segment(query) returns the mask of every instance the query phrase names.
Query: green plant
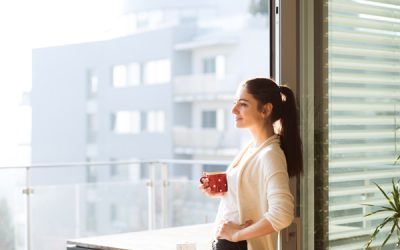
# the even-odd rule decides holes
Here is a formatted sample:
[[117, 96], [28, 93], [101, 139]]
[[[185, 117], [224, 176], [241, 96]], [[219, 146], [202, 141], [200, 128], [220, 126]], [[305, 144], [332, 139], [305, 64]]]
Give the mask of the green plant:
[[[382, 248], [384, 246], [393, 234], [395, 230], [398, 238], [397, 246], [400, 246], [400, 186], [399, 179], [396, 184], [394, 179], [392, 179], [392, 189], [389, 194], [384, 191], [382, 187], [375, 183], [374, 183], [379, 189], [386, 199], [388, 206], [382, 206], [367, 204], [363, 204], [371, 207], [379, 208], [379, 209], [364, 216], [369, 216], [375, 214], [385, 212], [390, 212], [391, 214], [384, 219], [375, 229], [365, 247], [367, 249], [383, 227], [387, 225], [391, 225], [391, 229], [389, 233], [382, 244]], [[400, 160], [400, 154], [396, 159], [395, 164]]]

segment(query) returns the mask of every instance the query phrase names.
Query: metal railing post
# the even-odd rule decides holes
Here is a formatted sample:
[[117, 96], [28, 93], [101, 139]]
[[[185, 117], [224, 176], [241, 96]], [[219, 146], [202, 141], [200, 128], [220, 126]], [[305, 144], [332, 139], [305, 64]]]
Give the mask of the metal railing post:
[[148, 191], [148, 230], [153, 230], [155, 226], [155, 217], [156, 211], [155, 196], [156, 196], [155, 192], [156, 176], [154, 163], [149, 163], [149, 179], [147, 183]]
[[22, 190], [22, 193], [26, 195], [26, 240], [27, 250], [31, 250], [31, 219], [30, 212], [31, 214], [30, 201], [30, 196], [33, 192], [33, 189], [31, 189], [30, 184], [30, 171], [29, 173], [30, 167], [26, 167], [25, 170], [26, 170], [25, 189]]
[[161, 187], [161, 227], [163, 228], [167, 226], [168, 226], [168, 188], [169, 184], [168, 177], [168, 164], [164, 163], [160, 164], [162, 186]]
[[79, 237], [80, 233], [80, 206], [81, 206], [80, 202], [81, 198], [79, 184], [75, 184], [74, 186], [75, 196], [75, 231], [75, 237]]

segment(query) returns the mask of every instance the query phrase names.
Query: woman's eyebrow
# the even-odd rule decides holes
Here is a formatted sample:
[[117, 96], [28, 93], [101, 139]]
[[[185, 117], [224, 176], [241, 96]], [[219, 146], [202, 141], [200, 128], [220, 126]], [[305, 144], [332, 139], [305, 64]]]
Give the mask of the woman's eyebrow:
[[240, 99], [237, 100], [239, 101], [250, 102], [248, 101], [250, 100], [240, 98]]

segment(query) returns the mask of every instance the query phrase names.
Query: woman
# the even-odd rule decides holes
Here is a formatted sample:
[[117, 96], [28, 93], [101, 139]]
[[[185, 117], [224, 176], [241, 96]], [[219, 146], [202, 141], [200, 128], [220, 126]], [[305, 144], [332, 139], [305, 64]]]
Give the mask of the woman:
[[226, 171], [228, 180], [228, 193], [211, 193], [207, 182], [200, 185], [200, 189], [209, 196], [221, 197], [221, 202], [218, 211], [216, 222], [217, 227], [216, 239], [213, 243], [213, 250], [245, 249], [256, 250], [276, 250], [278, 232], [291, 224], [294, 216], [294, 201], [289, 189], [289, 177], [296, 176], [302, 172], [302, 149], [297, 119], [297, 112], [293, 92], [287, 87], [277, 85], [273, 80], [264, 78], [255, 78], [247, 81], [239, 87], [236, 100], [232, 109], [235, 120], [235, 127], [240, 128], [245, 128], [250, 131], [252, 138], [251, 142], [240, 152]]

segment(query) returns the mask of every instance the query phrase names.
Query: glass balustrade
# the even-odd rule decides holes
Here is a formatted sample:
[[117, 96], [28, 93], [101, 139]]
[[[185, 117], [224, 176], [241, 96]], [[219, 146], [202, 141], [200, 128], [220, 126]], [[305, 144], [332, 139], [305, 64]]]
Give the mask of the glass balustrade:
[[35, 166], [7, 167], [0, 168], [0, 213], [0, 249], [11, 249], [44, 250], [65, 249], [66, 239], [139, 231], [162, 228], [206, 223], [210, 223], [214, 221], [219, 199], [206, 197], [198, 188], [200, 175], [206, 165], [209, 172], [215, 165], [215, 172], [227, 167], [227, 162], [175, 161], [144, 161], [62, 164]]

